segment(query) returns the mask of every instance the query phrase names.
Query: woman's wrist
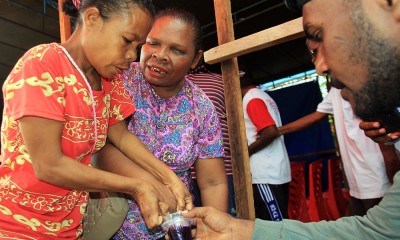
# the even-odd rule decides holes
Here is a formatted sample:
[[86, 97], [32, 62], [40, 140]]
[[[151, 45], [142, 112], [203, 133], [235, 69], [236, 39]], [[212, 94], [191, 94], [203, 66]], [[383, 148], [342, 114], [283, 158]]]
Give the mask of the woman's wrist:
[[129, 180], [127, 189], [128, 191], [127, 193], [131, 195], [135, 196], [135, 194], [139, 192], [143, 189], [148, 189], [152, 188], [155, 189], [155, 187], [153, 185], [146, 181], [138, 178], [130, 178], [130, 182]]

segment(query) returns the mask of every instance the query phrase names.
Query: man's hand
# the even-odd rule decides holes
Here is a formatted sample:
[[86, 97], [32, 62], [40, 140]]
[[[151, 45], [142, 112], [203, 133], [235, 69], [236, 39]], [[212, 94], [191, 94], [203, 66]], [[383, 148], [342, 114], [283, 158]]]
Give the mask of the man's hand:
[[198, 208], [195, 208], [187, 213], [181, 214], [185, 217], [192, 218], [197, 217], [196, 222], [197, 228], [196, 235], [195, 239], [207, 239], [224, 240], [228, 240], [233, 239], [232, 236], [233, 232], [232, 231], [233, 223], [234, 219], [228, 214], [224, 212], [220, 211], [213, 207], [202, 207]]
[[213, 207], [202, 207], [193, 209], [187, 213], [182, 213], [182, 217], [192, 218], [196, 218], [197, 231], [196, 232], [195, 239], [202, 240], [209, 239], [218, 240], [247, 239], [251, 239], [254, 227], [254, 221], [243, 220], [234, 218], [228, 214]]
[[400, 132], [396, 132], [387, 134], [386, 132], [387, 132], [385, 128], [382, 128], [379, 122], [366, 122], [362, 121], [359, 125], [360, 129], [362, 129], [367, 137], [371, 138], [374, 141], [378, 143], [386, 143], [397, 140], [400, 136]]

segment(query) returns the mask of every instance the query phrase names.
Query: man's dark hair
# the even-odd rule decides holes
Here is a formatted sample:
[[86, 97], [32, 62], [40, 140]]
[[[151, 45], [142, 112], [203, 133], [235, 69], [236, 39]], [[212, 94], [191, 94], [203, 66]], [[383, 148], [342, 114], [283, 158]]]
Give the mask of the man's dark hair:
[[291, 11], [301, 12], [302, 10], [303, 5], [311, 0], [284, 0], [285, 5], [289, 8], [287, 9], [293, 10]]
[[246, 73], [241, 77], [240, 78], [240, 87], [243, 87], [255, 85], [255, 86], [259, 85], [259, 81], [257, 81], [250, 73]]

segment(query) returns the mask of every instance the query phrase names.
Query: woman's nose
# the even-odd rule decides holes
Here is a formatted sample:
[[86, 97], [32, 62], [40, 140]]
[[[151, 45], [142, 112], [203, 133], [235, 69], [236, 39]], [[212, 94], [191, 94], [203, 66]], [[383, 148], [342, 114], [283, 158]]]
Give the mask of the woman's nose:
[[166, 61], [167, 57], [167, 54], [166, 49], [162, 48], [156, 50], [152, 53], [152, 57], [156, 58], [159, 61]]
[[136, 60], [137, 56], [137, 52], [136, 48], [131, 48], [133, 49], [130, 49], [126, 52], [125, 57], [127, 60], [131, 62]]

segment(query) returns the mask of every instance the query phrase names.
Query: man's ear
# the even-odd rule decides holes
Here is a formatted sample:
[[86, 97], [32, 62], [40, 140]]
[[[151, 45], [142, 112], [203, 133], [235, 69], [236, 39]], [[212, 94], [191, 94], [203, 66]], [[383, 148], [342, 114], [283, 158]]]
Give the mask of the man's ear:
[[203, 54], [203, 51], [201, 50], [199, 50], [196, 55], [192, 63], [191, 68], [191, 69], [195, 69], [197, 66], [199, 62], [199, 61], [201, 58]]
[[98, 24], [98, 21], [101, 20], [101, 16], [99, 11], [98, 9], [94, 7], [89, 7], [91, 8], [86, 9], [84, 13], [83, 14], [83, 24], [87, 27], [92, 28]]

